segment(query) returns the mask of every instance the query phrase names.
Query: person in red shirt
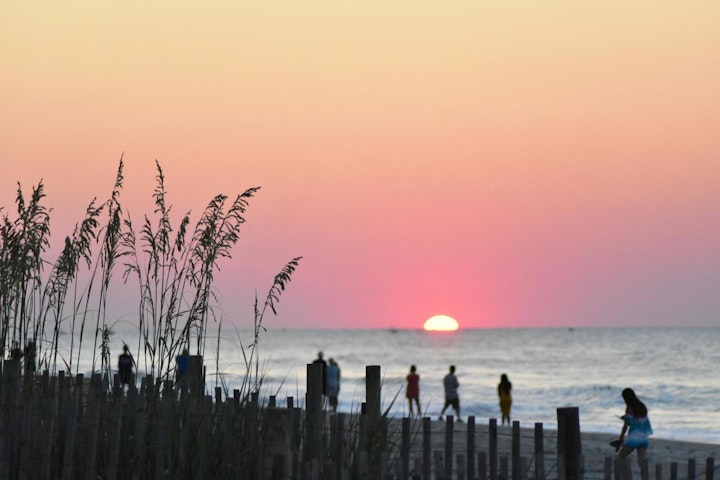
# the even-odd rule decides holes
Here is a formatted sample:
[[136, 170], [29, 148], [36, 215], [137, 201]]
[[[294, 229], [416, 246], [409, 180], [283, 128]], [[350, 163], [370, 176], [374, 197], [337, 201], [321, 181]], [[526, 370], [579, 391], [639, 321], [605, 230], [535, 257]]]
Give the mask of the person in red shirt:
[[406, 378], [407, 383], [406, 396], [408, 400], [409, 404], [409, 412], [410, 416], [413, 416], [413, 402], [414, 400], [417, 410], [417, 415], [420, 416], [421, 414], [421, 410], [419, 402], [419, 376], [416, 372], [416, 367], [417, 366], [413, 365], [410, 367], [410, 371]]

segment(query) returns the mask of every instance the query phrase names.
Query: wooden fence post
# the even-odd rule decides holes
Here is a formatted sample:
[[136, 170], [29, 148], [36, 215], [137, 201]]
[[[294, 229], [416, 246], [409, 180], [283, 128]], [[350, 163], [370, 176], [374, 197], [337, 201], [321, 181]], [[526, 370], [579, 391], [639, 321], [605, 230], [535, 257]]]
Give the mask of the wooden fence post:
[[[478, 480], [488, 480], [487, 471], [487, 454], [484, 450], [478, 453]], [[540, 480], [545, 480], [543, 479], [537, 479]]]
[[423, 417], [423, 440], [422, 463], [422, 476], [423, 480], [431, 480], [432, 465], [431, 464], [431, 449], [432, 445], [431, 440], [431, 425], [432, 419], [429, 417]]
[[368, 472], [370, 480], [381, 480], [381, 474], [380, 468], [381, 464], [380, 458], [381, 430], [381, 367], [378, 365], [366, 366], [366, 403], [368, 427], [368, 443], [367, 447], [368, 457]]
[[603, 480], [613, 480], [612, 476], [613, 468], [613, 458], [611, 457], [605, 457], [604, 462], [604, 467]]
[[445, 437], [444, 460], [444, 478], [448, 480], [452, 480], [453, 462], [453, 457], [454, 417], [451, 415], [446, 415], [445, 428]]
[[492, 417], [489, 421], [489, 459], [489, 469], [488, 476], [489, 480], [498, 480], [498, 456], [497, 433], [497, 419]]
[[520, 425], [519, 421], [512, 421], [512, 441], [511, 448], [512, 476], [512, 480], [521, 480], [521, 472], [520, 445]]
[[[68, 403], [66, 413], [66, 433], [64, 445], [63, 472], [62, 478], [75, 478], [73, 469], [74, 465], [74, 459], [77, 423], [79, 404], [82, 401], [81, 394], [82, 389], [80, 388], [75, 390]], [[78, 374], [76, 378], [79, 384], [82, 385], [83, 379], [83, 374]]]
[[318, 363], [306, 364], [307, 378], [306, 410], [305, 433], [303, 447], [304, 461], [309, 462], [316, 458], [320, 458], [320, 449], [322, 421], [322, 396], [323, 386], [322, 365]]
[[87, 429], [85, 437], [84, 454], [85, 452], [85, 478], [88, 480], [94, 480], [96, 476], [96, 459], [98, 447], [98, 438], [100, 419], [104, 396], [102, 390], [102, 385], [99, 374], [95, 374], [91, 379], [91, 383], [87, 397], [88, 401], [88, 411], [86, 419]]
[[714, 457], [708, 457], [706, 460], [706, 473], [705, 480], [714, 480]]
[[42, 476], [46, 478], [52, 478], [53, 474], [52, 469], [52, 453], [54, 442], [54, 436], [56, 432], [57, 417], [61, 414], [62, 410], [55, 410], [55, 400], [58, 394], [57, 390], [57, 378], [52, 376], [49, 383], [48, 392], [43, 411], [44, 425], [44, 436], [42, 444], [42, 467], [40, 471]]
[[444, 468], [443, 453], [437, 450], [433, 452], [433, 459], [435, 474], [435, 478], [438, 480], [451, 480], [449, 479], [445, 479], [444, 474]]
[[500, 471], [498, 476], [499, 480], [509, 480], [509, 465], [508, 458], [506, 455], [502, 455], [499, 460], [500, 466]]
[[108, 445], [110, 449], [107, 460], [107, 476], [108, 480], [116, 480], [119, 466], [119, 458], [121, 447], [121, 436], [123, 409], [122, 391], [115, 390], [116, 394], [114, 395], [111, 413], [111, 428]]
[[8, 359], [3, 361], [2, 384], [0, 395], [1, 398], [2, 420], [0, 427], [5, 434], [2, 438], [3, 442], [0, 445], [0, 468], [3, 472], [7, 472], [9, 477], [16, 474], [15, 468], [17, 464], [17, 442], [15, 439], [18, 432], [18, 424], [19, 418], [15, 411], [18, 401], [17, 399], [20, 394], [21, 388], [21, 366], [19, 360], [14, 360]]
[[409, 455], [410, 433], [410, 423], [411, 419], [407, 417], [403, 417], [401, 427], [402, 428], [401, 435], [401, 449], [400, 454], [401, 474], [401, 478], [407, 479], [409, 475], [409, 468], [410, 462]]
[[565, 407], [557, 409], [558, 430], [557, 443], [559, 476], [560, 480], [581, 480], [581, 466], [580, 457], [582, 453], [579, 418], [579, 407]]
[[145, 446], [145, 422], [148, 406], [148, 377], [143, 377], [141, 381], [141, 389], [136, 398], [134, 394], [130, 397], [134, 400], [134, 413], [135, 415], [133, 429], [133, 435], [134, 443], [132, 451], [131, 470], [132, 480], [138, 480], [145, 477], [144, 463], [146, 449]]
[[467, 422], [466, 450], [467, 462], [466, 468], [467, 476], [467, 480], [475, 480], [475, 459], [476, 453], [475, 430], [475, 416], [469, 416]]
[[534, 428], [534, 442], [535, 464], [535, 480], [545, 480], [544, 450], [544, 441], [543, 422], [536, 422]]
[[457, 480], [466, 480], [466, 459], [464, 454], [458, 452], [457, 457], [456, 463], [457, 467], [457, 474], [456, 476]]
[[695, 480], [696, 472], [696, 462], [694, 458], [690, 458], [692, 459], [688, 459], [687, 470], [687, 480]]

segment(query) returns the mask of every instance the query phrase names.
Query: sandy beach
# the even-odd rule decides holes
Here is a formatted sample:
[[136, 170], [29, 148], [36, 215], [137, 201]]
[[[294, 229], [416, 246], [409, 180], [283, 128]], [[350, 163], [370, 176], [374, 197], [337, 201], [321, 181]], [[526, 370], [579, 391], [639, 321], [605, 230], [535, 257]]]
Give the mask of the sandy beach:
[[[706, 458], [715, 457], [715, 472], [720, 468], [720, 445], [678, 441], [652, 437], [648, 454], [651, 478], [656, 478], [656, 465], [661, 465], [662, 478], [670, 478], [671, 463], [677, 462], [678, 478], [687, 478], [688, 460], [693, 458], [696, 464], [695, 471], [697, 478], [705, 478]], [[605, 433], [581, 432], [582, 449], [585, 465], [585, 478], [589, 480], [604, 478], [605, 457], [614, 457], [614, 449], [607, 444], [614, 436]], [[555, 478], [557, 474], [551, 472], [556, 466], [557, 430], [544, 429], [544, 457], [545, 469], [549, 478]], [[520, 426], [521, 438], [520, 442], [521, 456], [527, 458], [530, 463], [534, 453], [534, 426]], [[512, 426], [498, 426], [498, 457], [511, 456], [512, 434]], [[455, 423], [453, 427], [453, 450], [455, 454], [464, 453], [467, 441], [467, 423]], [[444, 451], [446, 423], [433, 418], [432, 425], [432, 450], [437, 451]], [[481, 452], [488, 450], [488, 419], [477, 419], [475, 427], [476, 433], [476, 449]], [[412, 452], [419, 452], [422, 447], [422, 435], [418, 434], [414, 439]], [[633, 478], [639, 479], [639, 470], [634, 453], [632, 458]], [[423, 431], [419, 421], [413, 421], [413, 431]], [[398, 432], [402, 428], [399, 420], [389, 427]]]

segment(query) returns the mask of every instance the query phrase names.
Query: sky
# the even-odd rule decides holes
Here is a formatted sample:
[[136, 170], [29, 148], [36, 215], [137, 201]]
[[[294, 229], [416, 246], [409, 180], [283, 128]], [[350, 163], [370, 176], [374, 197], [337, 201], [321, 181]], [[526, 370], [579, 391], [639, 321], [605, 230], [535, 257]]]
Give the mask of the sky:
[[[372, 0], [95, 2], [94, 1], [0, 2], [0, 203], [11, 216], [18, 181], [27, 193], [42, 179], [52, 213], [53, 245], [58, 249], [93, 198], [108, 199], [121, 156], [125, 164], [124, 203], [135, 219], [151, 213], [156, 160], [162, 165], [172, 211], [198, 213], [218, 192], [233, 196], [254, 185], [262, 187], [250, 205], [239, 242], [217, 276], [218, 313], [240, 327], [251, 325], [255, 293], [263, 299], [276, 273], [293, 257], [303, 257], [275, 317], [265, 318], [267, 328], [418, 328], [435, 313], [453, 316], [463, 328], [666, 326], [720, 326], [720, 2], [639, 0], [631, 2]], [[111, 298], [109, 308], [119, 317], [129, 314], [120, 300]]]

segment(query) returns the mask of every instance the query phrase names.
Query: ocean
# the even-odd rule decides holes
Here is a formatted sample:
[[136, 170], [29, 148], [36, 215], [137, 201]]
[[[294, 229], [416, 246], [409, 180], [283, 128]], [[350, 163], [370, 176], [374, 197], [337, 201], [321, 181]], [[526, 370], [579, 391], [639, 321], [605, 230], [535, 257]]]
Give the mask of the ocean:
[[[487, 423], [488, 418], [498, 418], [497, 384], [502, 373], [506, 373], [513, 385], [512, 418], [528, 428], [541, 421], [546, 428], [557, 429], [556, 408], [571, 406], [579, 407], [581, 431], [617, 434], [622, 426], [618, 416], [625, 413], [620, 391], [629, 386], [648, 407], [656, 438], [720, 444], [720, 328], [636, 328], [468, 329], [451, 332], [427, 332], [420, 330], [375, 329], [299, 330], [269, 328], [261, 333], [257, 351], [263, 384], [260, 397], [277, 396], [279, 405], [285, 405], [285, 397], [292, 396], [301, 404], [305, 394], [306, 366], [322, 351], [326, 360], [333, 357], [342, 370], [339, 411], [358, 412], [365, 395], [365, 366], [381, 365], [383, 407], [392, 416], [401, 417], [407, 414], [407, 402], [404, 397], [405, 378], [412, 364], [416, 365], [420, 378], [420, 401], [425, 414], [434, 418], [438, 416], [444, 401], [442, 379], [451, 364], [455, 365], [460, 387], [461, 417], [475, 415], [477, 423]], [[220, 384], [219, 371], [228, 389], [239, 388], [244, 376], [245, 366], [240, 345], [248, 346], [253, 340], [252, 329], [227, 332], [224, 326], [220, 341], [220, 356], [216, 358], [217, 337], [210, 332], [205, 353], [206, 381], [209, 390]], [[113, 359], [120, 353], [123, 339], [132, 346], [137, 344], [137, 335], [115, 330], [111, 344]], [[139, 359], [139, 369], [142, 374], [143, 362]]]

